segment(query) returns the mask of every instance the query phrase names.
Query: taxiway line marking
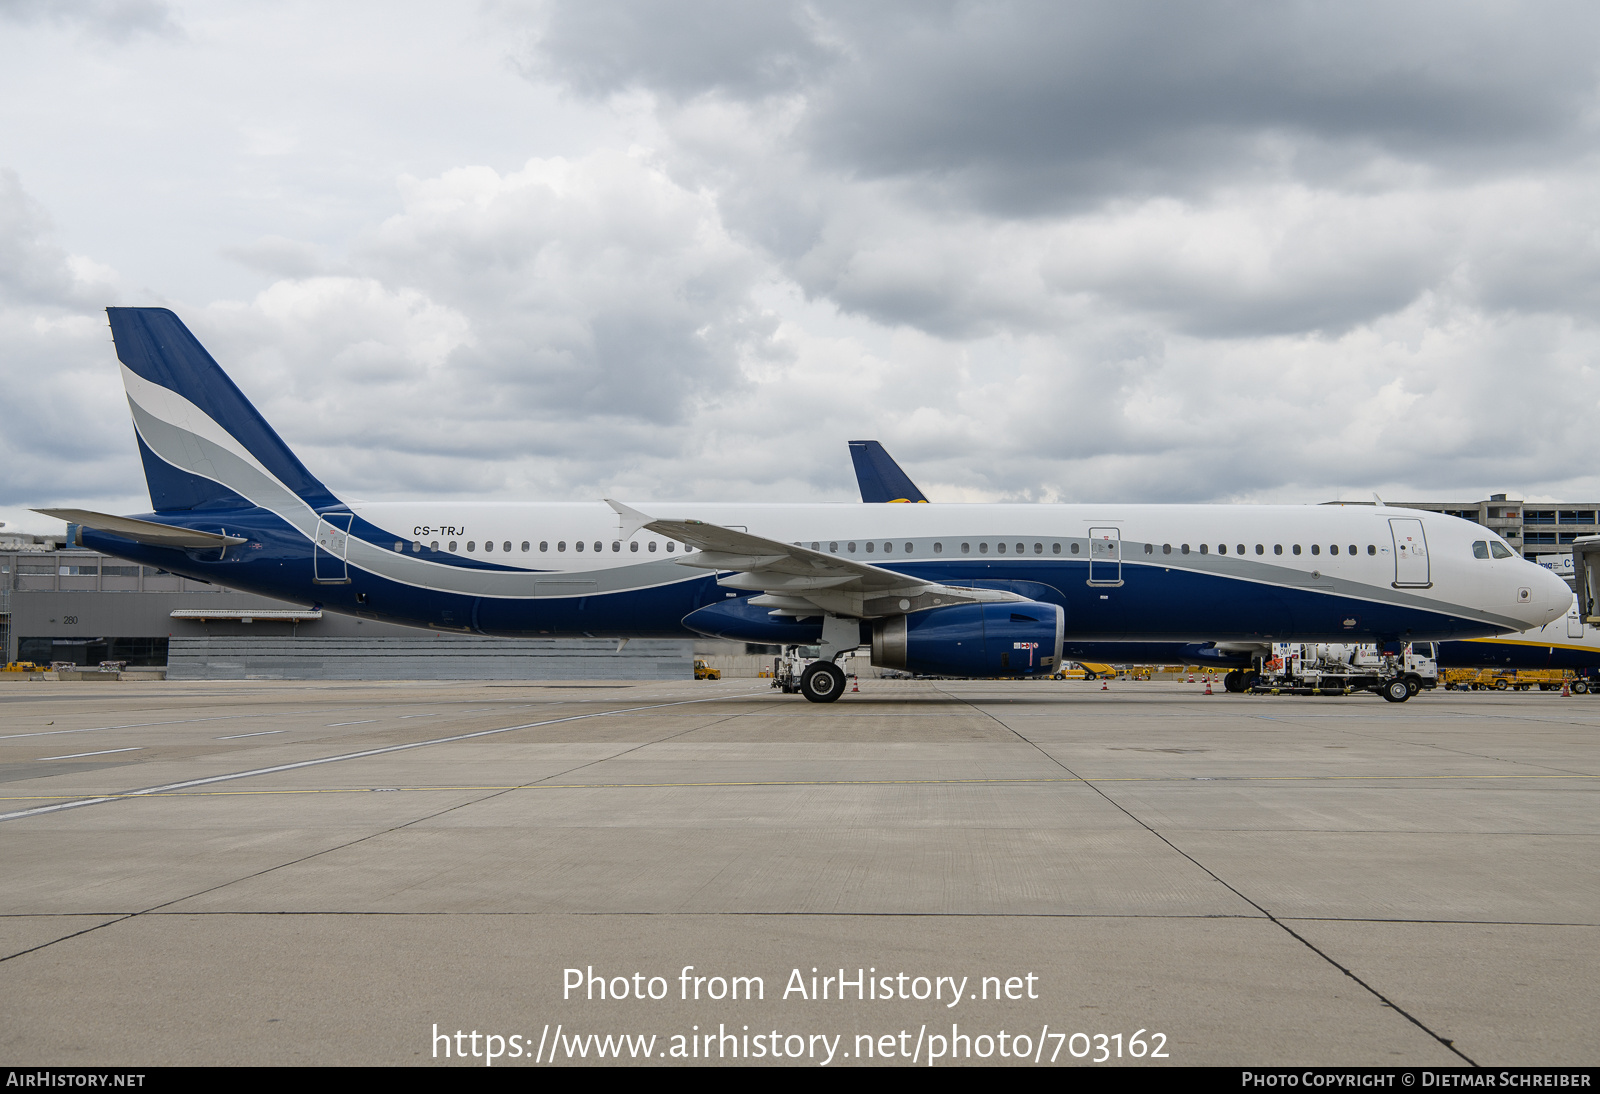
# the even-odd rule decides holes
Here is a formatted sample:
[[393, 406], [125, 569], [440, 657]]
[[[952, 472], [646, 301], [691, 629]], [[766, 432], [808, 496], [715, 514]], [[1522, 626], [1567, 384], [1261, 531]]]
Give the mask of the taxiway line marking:
[[72, 758], [78, 758], [132, 751], [141, 750], [142, 746], [131, 746], [122, 748], [82, 753], [39, 758], [39, 761], [50, 760], [58, 760]]
[[175, 792], [195, 787], [403, 751], [581, 720], [748, 697], [749, 691], [725, 695], [594, 712], [508, 727], [503, 727], [409, 743], [382, 747], [200, 778], [124, 792], [60, 801], [56, 804], [41, 806], [0, 814], [0, 822], [9, 821], [108, 802], [155, 795], [175, 796]]

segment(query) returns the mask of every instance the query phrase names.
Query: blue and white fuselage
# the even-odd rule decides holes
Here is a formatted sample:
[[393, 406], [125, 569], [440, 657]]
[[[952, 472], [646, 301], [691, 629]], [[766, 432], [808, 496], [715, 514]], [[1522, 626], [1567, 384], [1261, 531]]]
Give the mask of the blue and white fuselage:
[[83, 517], [82, 545], [230, 587], [376, 620], [490, 635], [644, 637], [710, 634], [756, 642], [817, 643], [827, 617], [859, 624], [864, 641], [876, 621], [970, 601], [1055, 605], [1058, 636], [1095, 641], [1210, 642], [1450, 640], [1522, 631], [1564, 616], [1573, 596], [1559, 577], [1518, 557], [1479, 559], [1472, 545], [1489, 534], [1479, 525], [1431, 513], [1369, 506], [1057, 505], [887, 505], [827, 504], [344, 502], [311, 476], [176, 317], [163, 309], [110, 309], [113, 332], [155, 509], [139, 519]]

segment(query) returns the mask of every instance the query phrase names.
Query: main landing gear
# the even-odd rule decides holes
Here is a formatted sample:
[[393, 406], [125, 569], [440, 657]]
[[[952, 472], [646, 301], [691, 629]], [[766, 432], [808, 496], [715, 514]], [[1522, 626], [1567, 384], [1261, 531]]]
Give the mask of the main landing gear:
[[846, 680], [844, 672], [834, 663], [827, 661], [815, 661], [803, 671], [800, 682], [800, 691], [807, 700], [818, 703], [828, 703], [836, 700], [844, 693]]
[[829, 703], [837, 700], [846, 691], [846, 674], [830, 659], [813, 659], [806, 657], [803, 647], [787, 647], [782, 656], [775, 659], [772, 686], [781, 690], [785, 694], [801, 693], [810, 702]]

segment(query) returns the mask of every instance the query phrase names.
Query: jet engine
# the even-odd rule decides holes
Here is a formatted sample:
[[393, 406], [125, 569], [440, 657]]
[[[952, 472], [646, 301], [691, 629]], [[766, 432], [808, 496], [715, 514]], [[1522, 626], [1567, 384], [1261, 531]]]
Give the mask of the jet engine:
[[945, 606], [874, 622], [872, 633], [872, 665], [922, 674], [970, 677], [1017, 676], [1053, 673], [1060, 662], [1064, 630], [1064, 611], [1060, 606], [1036, 601], [1009, 601]]

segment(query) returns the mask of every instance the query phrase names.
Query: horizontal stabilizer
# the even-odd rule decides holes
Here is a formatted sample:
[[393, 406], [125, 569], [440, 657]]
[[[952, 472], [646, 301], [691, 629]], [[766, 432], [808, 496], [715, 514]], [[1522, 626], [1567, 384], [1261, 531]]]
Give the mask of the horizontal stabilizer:
[[245, 538], [201, 531], [170, 525], [76, 509], [35, 509], [37, 513], [152, 546], [187, 548], [217, 549], [248, 542]]

